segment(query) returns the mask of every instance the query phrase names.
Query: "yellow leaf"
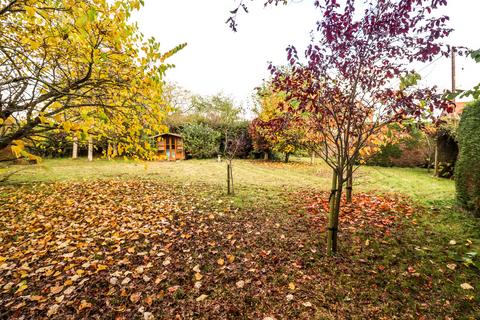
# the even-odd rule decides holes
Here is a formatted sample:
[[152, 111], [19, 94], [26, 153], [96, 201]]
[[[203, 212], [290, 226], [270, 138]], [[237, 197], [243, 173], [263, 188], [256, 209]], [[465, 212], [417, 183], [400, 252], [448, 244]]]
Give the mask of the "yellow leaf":
[[292, 282], [290, 282], [288, 286], [290, 290], [295, 290], [296, 287], [294, 283]]
[[24, 8], [28, 16], [33, 17], [35, 15], [36, 11], [34, 7], [29, 6], [25, 6]]
[[200, 273], [196, 273], [195, 276], [195, 280], [200, 281], [203, 277]]
[[97, 272], [100, 271], [107, 270], [108, 268], [109, 267], [105, 265], [101, 265], [101, 264], [97, 266]]
[[16, 290], [15, 294], [23, 292], [24, 290], [28, 288], [28, 285], [24, 284], [23, 284]]
[[224, 259], [221, 258], [217, 260], [217, 264], [221, 266], [223, 266], [225, 262]]
[[227, 259], [229, 263], [233, 263], [235, 259], [235, 256], [231, 255], [227, 255]]

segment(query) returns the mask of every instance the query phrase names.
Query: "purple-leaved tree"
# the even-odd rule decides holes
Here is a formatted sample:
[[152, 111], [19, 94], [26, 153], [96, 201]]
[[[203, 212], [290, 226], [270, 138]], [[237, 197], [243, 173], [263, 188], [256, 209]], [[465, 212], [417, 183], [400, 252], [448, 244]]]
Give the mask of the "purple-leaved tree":
[[[284, 108], [300, 117], [307, 118], [313, 134], [319, 136], [315, 144], [316, 151], [333, 170], [328, 231], [327, 252], [334, 255], [337, 251], [338, 222], [345, 182], [351, 189], [353, 167], [359, 164], [360, 151], [365, 147], [370, 138], [386, 125], [424, 118], [435, 119], [440, 113], [453, 111], [453, 104], [434, 88], [420, 88], [416, 85], [420, 75], [410, 70], [412, 63], [430, 62], [440, 55], [449, 55], [450, 47], [441, 43], [453, 31], [447, 25], [449, 17], [434, 14], [437, 9], [448, 4], [445, 0], [325, 0], [313, 2], [321, 17], [313, 34], [312, 42], [305, 51], [304, 57], [300, 58], [296, 48], [292, 46], [287, 48], [287, 56], [291, 69], [287, 74], [284, 69], [270, 66], [275, 90], [284, 92], [288, 98]], [[265, 5], [285, 2], [272, 0]], [[233, 16], [230, 25], [235, 29], [235, 20]]]

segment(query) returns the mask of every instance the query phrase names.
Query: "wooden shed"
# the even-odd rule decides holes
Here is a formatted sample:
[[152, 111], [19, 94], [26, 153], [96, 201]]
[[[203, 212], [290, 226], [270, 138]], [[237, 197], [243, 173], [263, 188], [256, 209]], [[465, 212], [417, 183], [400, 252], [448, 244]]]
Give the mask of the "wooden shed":
[[171, 133], [164, 133], [166, 134], [161, 134], [154, 137], [157, 141], [158, 153], [161, 158], [168, 161], [185, 160], [185, 155], [182, 136], [177, 134]]

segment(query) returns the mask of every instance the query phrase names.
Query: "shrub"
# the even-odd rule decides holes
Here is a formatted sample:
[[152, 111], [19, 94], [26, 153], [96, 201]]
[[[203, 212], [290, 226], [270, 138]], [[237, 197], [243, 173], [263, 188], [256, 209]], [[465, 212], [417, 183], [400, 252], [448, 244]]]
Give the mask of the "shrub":
[[465, 108], [463, 115], [462, 115], [458, 130], [458, 139], [460, 150], [459, 157], [455, 169], [457, 199], [462, 206], [467, 209], [475, 212], [477, 215], [480, 214], [480, 101], [477, 101]]
[[192, 157], [197, 158], [210, 158], [216, 156], [219, 150], [219, 143], [220, 133], [209, 127], [203, 124], [194, 123], [184, 125], [181, 132], [183, 136], [186, 154]]

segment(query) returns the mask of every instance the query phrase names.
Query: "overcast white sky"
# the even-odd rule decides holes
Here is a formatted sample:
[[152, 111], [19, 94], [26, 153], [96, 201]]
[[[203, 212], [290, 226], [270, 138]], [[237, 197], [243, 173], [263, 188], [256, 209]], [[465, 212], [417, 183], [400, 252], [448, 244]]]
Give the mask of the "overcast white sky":
[[[161, 43], [164, 52], [180, 43], [187, 42], [188, 46], [169, 60], [177, 66], [168, 72], [167, 79], [196, 94], [209, 95], [222, 92], [235, 98], [237, 102], [248, 105], [254, 88], [262, 83], [262, 79], [268, 77], [268, 61], [272, 61], [276, 64], [286, 63], [285, 47], [293, 43], [301, 53], [309, 42], [309, 31], [314, 28], [318, 12], [312, 9], [312, 0], [294, 0], [287, 6], [263, 8], [263, 0], [258, 0], [250, 4], [251, 13], [241, 15], [238, 20], [239, 28], [237, 33], [232, 32], [225, 23], [229, 15], [229, 11], [235, 7], [236, 0], [145, 0], [145, 6], [134, 17], [145, 36], [153, 36]], [[455, 30], [450, 39], [450, 44], [480, 48], [480, 37], [478, 33], [478, 16], [480, 12], [480, 0], [449, 0], [449, 6], [443, 11], [451, 17], [451, 25]], [[427, 85], [437, 85], [441, 88], [451, 88], [450, 60], [442, 59], [419, 72], [424, 78], [423, 83]], [[465, 58], [457, 58], [457, 88], [466, 89], [480, 82], [480, 66]]]

